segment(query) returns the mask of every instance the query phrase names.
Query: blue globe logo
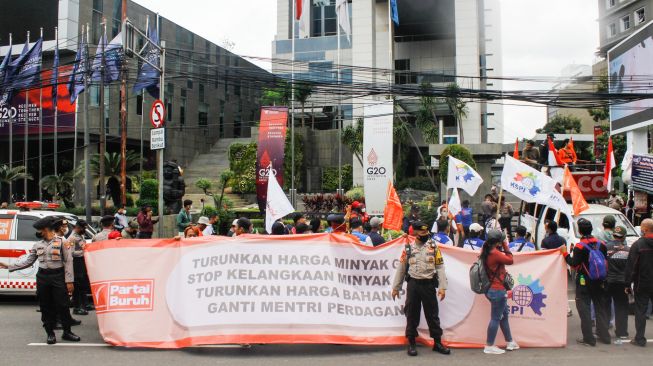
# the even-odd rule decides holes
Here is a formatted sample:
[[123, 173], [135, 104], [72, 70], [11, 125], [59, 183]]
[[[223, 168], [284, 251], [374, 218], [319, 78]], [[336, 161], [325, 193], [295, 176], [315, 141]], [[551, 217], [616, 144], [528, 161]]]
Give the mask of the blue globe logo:
[[526, 307], [530, 306], [533, 300], [533, 293], [532, 289], [528, 286], [520, 284], [514, 287], [513, 292], [513, 298], [514, 302], [518, 304], [519, 306]]

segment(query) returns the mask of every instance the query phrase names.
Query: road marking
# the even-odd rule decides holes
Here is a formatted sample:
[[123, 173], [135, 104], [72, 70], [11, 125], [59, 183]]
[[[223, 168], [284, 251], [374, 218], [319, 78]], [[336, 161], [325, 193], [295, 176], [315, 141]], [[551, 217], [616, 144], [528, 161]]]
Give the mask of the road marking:
[[[54, 346], [67, 347], [115, 347], [109, 344], [103, 343], [57, 343], [53, 345], [50, 345], [46, 343], [29, 343], [28, 346], [45, 346], [50, 347]], [[229, 344], [225, 344], [223, 345], [201, 345], [190, 347], [185, 348], [249, 348], [252, 346], [245, 346]]]

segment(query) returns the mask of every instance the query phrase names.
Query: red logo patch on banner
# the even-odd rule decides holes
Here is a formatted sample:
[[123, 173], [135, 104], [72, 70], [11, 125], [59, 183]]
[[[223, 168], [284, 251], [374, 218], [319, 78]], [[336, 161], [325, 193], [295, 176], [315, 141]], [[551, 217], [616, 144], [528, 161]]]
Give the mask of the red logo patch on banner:
[[123, 280], [96, 282], [91, 284], [91, 290], [97, 313], [124, 311], [150, 311], [153, 309], [154, 279], [146, 279], [144, 280]]

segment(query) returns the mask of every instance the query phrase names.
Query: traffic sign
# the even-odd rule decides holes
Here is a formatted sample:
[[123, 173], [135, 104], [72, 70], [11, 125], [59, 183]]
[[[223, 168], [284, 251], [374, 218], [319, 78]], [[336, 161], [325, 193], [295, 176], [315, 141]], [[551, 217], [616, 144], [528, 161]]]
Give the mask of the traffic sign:
[[165, 147], [165, 129], [163, 128], [155, 128], [150, 130], [150, 149], [153, 150], [157, 150], [164, 149]]
[[150, 117], [151, 123], [154, 128], [160, 128], [164, 126], [165, 112], [165, 108], [163, 102], [160, 100], [156, 100], [153, 104], [151, 110]]

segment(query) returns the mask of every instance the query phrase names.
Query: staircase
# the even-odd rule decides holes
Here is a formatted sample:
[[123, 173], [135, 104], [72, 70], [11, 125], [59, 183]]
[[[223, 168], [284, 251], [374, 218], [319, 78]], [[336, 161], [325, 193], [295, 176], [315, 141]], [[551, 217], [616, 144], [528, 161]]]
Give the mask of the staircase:
[[[215, 143], [208, 153], [202, 154], [195, 157], [190, 165], [184, 171], [184, 177], [186, 185], [186, 193], [183, 199], [189, 199], [193, 201], [193, 205], [195, 210], [201, 209], [200, 199], [204, 199], [206, 206], [214, 206], [212, 197], [206, 196], [202, 190], [196, 187], [195, 183], [201, 178], [212, 180], [214, 188], [212, 189], [215, 193], [219, 194], [218, 188], [220, 180], [220, 174], [224, 171], [229, 169], [228, 148], [233, 143], [251, 143], [251, 138], [222, 138]], [[225, 193], [225, 196], [234, 203], [235, 208], [245, 207], [249, 204], [237, 195]]]

